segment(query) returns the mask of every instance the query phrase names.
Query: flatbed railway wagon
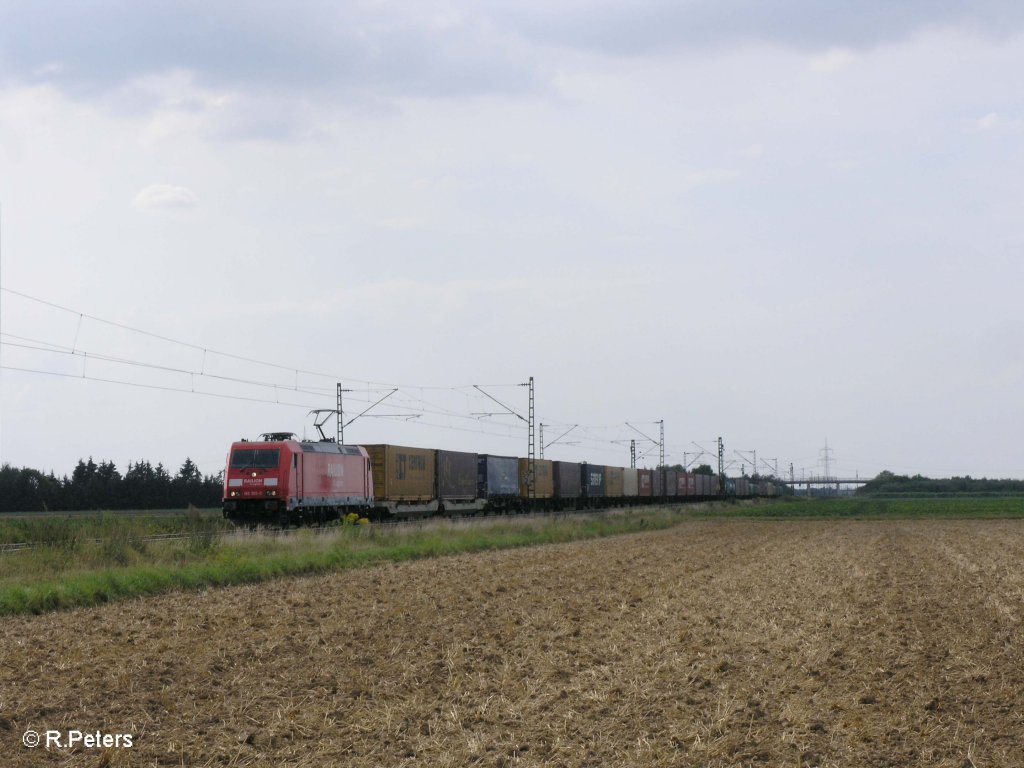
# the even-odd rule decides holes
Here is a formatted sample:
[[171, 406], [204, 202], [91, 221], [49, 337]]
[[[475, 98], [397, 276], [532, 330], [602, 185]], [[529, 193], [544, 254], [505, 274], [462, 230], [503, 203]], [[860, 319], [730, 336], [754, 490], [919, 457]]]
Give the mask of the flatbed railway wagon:
[[520, 508], [520, 481], [518, 457], [501, 456], [486, 454], [478, 454], [478, 498], [485, 500], [488, 509], [498, 512], [514, 511]]
[[555, 487], [554, 478], [554, 464], [553, 460], [539, 459], [534, 459], [534, 486], [531, 492], [529, 485], [529, 476], [530, 460], [526, 458], [519, 458], [519, 494], [525, 508], [530, 509], [548, 510], [554, 508]]
[[485, 502], [477, 497], [478, 485], [477, 481], [478, 463], [478, 455], [473, 453], [443, 450], [437, 450], [435, 459], [436, 473], [436, 494], [439, 514], [470, 514], [481, 510]]
[[[364, 446], [371, 463], [375, 515], [385, 517], [414, 517], [432, 515], [439, 511], [436, 478], [437, 450], [384, 444], [373, 444]], [[457, 479], [452, 485], [458, 485]]]
[[639, 470], [635, 468], [623, 468], [623, 497], [629, 500], [634, 503], [639, 497]]
[[650, 469], [638, 469], [638, 497], [650, 499], [653, 492], [653, 475], [654, 471]]
[[605, 491], [604, 496], [611, 504], [620, 505], [624, 496], [624, 468], [611, 466], [605, 466]]
[[555, 508], [561, 510], [573, 510], [579, 506], [581, 497], [581, 483], [582, 465], [574, 462], [558, 461], [552, 461], [553, 469], [553, 487]]
[[663, 472], [663, 496], [667, 499], [675, 499], [678, 495], [678, 476], [679, 474], [677, 470], [665, 469]]
[[606, 466], [582, 462], [580, 472], [580, 503], [583, 508], [598, 508], [604, 505], [606, 494]]

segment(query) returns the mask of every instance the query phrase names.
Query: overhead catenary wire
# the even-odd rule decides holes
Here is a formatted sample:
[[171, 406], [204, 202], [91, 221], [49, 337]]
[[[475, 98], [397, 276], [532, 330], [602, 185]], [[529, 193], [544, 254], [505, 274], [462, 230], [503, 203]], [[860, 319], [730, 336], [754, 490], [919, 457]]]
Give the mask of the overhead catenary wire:
[[[75, 378], [152, 390], [201, 395], [225, 399], [311, 409], [323, 404], [281, 398], [284, 392], [320, 398], [333, 391], [338, 383], [356, 383], [351, 400], [370, 404], [382, 390], [398, 389], [390, 403], [396, 418], [407, 418], [411, 415], [430, 415], [432, 419], [417, 418], [409, 423], [419, 426], [482, 434], [501, 438], [521, 440], [527, 429], [525, 424], [492, 421], [487, 414], [473, 413], [473, 401], [485, 396], [515, 414], [515, 410], [481, 389], [521, 387], [522, 382], [506, 383], [441, 385], [399, 384], [354, 378], [222, 351], [92, 314], [1, 285], [2, 292], [65, 313], [75, 317], [74, 338], [71, 345], [9, 332], [0, 332], [0, 346], [43, 354], [59, 354], [91, 362], [149, 370], [189, 378], [187, 387], [135, 381], [100, 374], [84, 367], [79, 373], [48, 370], [27, 365], [1, 365], [1, 369], [67, 378]], [[93, 322], [200, 353], [194, 366], [149, 362], [81, 346], [82, 327], [85, 322]], [[574, 443], [585, 450], [610, 454], [621, 452], [618, 443], [627, 428], [640, 433], [633, 424], [659, 423], [635, 419], [607, 424], [586, 425], [540, 415], [551, 426], [575, 427]], [[286, 372], [295, 378], [287, 382], [213, 372], [210, 361], [214, 357]], [[214, 391], [196, 387], [196, 382], [204, 380], [254, 387], [273, 392], [273, 398]], [[459, 393], [465, 398], [463, 409], [448, 407], [424, 396], [427, 391]], [[303, 376], [332, 380], [332, 386], [321, 386], [299, 379]], [[639, 455], [646, 458], [656, 445]], [[451, 422], [466, 423], [462, 428]]]
[[468, 389], [476, 386], [501, 387], [521, 386], [519, 383], [468, 384], [443, 386], [374, 381], [354, 378], [335, 373], [319, 372], [222, 351], [156, 333], [120, 322], [106, 319], [87, 313], [4, 286], [0, 286], [0, 291], [77, 316], [79, 320], [83, 318], [106, 325], [201, 352], [252, 364], [264, 366], [284, 371], [329, 379], [333, 381], [350, 382], [371, 386], [390, 388], [434, 390], [445, 390]]
[[[300, 386], [236, 376], [226, 376], [206, 371], [208, 355], [212, 354], [293, 373], [356, 382], [372, 387], [379, 386], [398, 387], [404, 391], [412, 389], [438, 391], [476, 390], [493, 400], [492, 396], [482, 391], [480, 387], [521, 387], [521, 382], [506, 384], [493, 383], [444, 386], [402, 385], [384, 385], [383, 383], [318, 372], [224, 352], [100, 317], [19, 291], [4, 287], [5, 292], [76, 316], [76, 331], [73, 346], [5, 332], [0, 336], [19, 341], [4, 341], [0, 337], [0, 344], [43, 352], [54, 352], [117, 364], [149, 369], [279, 390], [285, 388], [312, 395], [327, 394], [333, 387]], [[83, 318], [204, 353], [198, 369], [164, 365], [121, 357], [78, 347], [80, 324]], [[433, 406], [434, 413], [454, 418], [479, 419], [427, 401], [423, 396], [416, 398], [406, 397], [405, 402], [417, 401], [423, 404], [422, 408], [407, 407], [410, 411], [431, 412], [427, 406]], [[192, 391], [181, 388], [156, 385], [145, 385], [146, 387], [171, 391]], [[107, 383], [133, 385], [137, 383], [103, 377]], [[618, 425], [595, 425], [588, 428], [596, 430], [622, 427]], [[49, 372], [36, 368], [30, 371], [42, 374]], [[268, 402], [258, 398], [234, 398]], [[596, 442], [602, 442], [602, 438], [591, 438]], [[554, 425], [560, 422], [549, 418]], [[84, 378], [100, 379], [89, 375]]]
[[[314, 395], [321, 395], [330, 390], [326, 388], [310, 388], [286, 385], [280, 383], [220, 375], [184, 368], [163, 365], [114, 356], [87, 350], [69, 348], [49, 342], [18, 337], [44, 346], [36, 346], [11, 342], [0, 342], [10, 347], [87, 358], [91, 360], [185, 375], [198, 376], [209, 379], [276, 389], [284, 389]], [[2, 336], [13, 336], [6, 333]]]
[[[206, 391], [200, 389], [177, 387], [114, 379], [87, 373], [64, 373], [16, 366], [2, 365], [2, 369], [65, 378], [74, 378], [151, 390], [188, 394], [193, 394], [222, 399], [265, 404], [272, 404], [309, 410], [315, 403], [283, 400], [279, 397], [272, 399]], [[434, 412], [431, 414], [462, 419], [475, 423], [474, 427], [460, 427], [453, 424], [424, 419], [418, 419], [408, 424], [426, 428], [442, 429], [455, 432], [477, 434], [522, 442], [526, 428], [518, 423], [501, 424], [455, 413]], [[590, 452], [609, 455], [618, 454], [620, 450], [614, 442], [603, 439], [582, 437], [572, 443]], [[658, 446], [652, 446], [638, 457], [645, 458]], [[503, 431], [488, 429], [483, 425], [501, 426]], [[398, 418], [408, 418], [399, 414]]]
[[[334, 390], [334, 386], [326, 387], [294, 384], [210, 373], [207, 369], [208, 356], [215, 355], [242, 362], [263, 366], [292, 373], [357, 383], [362, 385], [356, 392], [366, 392], [369, 397], [377, 386], [391, 390], [396, 388], [438, 391], [451, 391], [466, 390], [480, 385], [429, 386], [423, 385], [386, 385], [381, 383], [314, 371], [220, 351], [104, 318], [5, 287], [4, 292], [74, 315], [77, 319], [73, 346], [21, 335], [6, 333], [0, 334], [0, 345], [43, 352], [58, 352], [106, 362], [210, 379], [278, 390], [284, 388], [313, 395], [323, 395]], [[78, 346], [81, 318], [87, 319], [193, 350], [202, 351], [202, 357], [198, 368], [162, 365], [83, 349]], [[433, 403], [435, 413], [455, 418], [472, 418]], [[421, 396], [422, 408], [409, 407], [410, 411], [428, 412], [427, 401]], [[483, 385], [496, 388], [520, 385], [494, 383]], [[134, 384], [123, 380], [105, 379], [110, 383]], [[185, 391], [177, 387], [162, 387], [172, 391]], [[31, 372], [48, 373], [40, 368], [33, 368]], [[260, 401], [259, 397], [247, 399]]]

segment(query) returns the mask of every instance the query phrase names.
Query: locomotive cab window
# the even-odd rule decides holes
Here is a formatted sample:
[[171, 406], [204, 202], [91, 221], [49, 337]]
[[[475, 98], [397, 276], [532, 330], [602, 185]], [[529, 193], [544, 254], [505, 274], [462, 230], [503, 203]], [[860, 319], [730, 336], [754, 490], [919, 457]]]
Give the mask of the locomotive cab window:
[[231, 469], [268, 468], [277, 468], [280, 458], [280, 449], [240, 449], [234, 451], [231, 460]]

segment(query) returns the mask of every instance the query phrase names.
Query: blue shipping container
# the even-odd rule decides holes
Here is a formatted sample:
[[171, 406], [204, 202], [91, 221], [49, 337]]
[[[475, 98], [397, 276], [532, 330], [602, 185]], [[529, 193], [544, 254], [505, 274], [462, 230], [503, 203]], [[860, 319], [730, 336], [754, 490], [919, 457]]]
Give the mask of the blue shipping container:
[[486, 499], [503, 496], [519, 496], [519, 458], [489, 455], [480, 455], [478, 461], [478, 497]]

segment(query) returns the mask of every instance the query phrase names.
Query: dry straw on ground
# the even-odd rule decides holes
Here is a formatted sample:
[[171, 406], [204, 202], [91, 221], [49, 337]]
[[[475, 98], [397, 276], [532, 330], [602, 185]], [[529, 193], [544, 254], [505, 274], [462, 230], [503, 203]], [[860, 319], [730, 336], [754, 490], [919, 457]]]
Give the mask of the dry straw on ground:
[[[170, 597], [0, 622], [0, 730], [5, 764], [17, 766], [472, 766], [1015, 766], [1024, 761], [1024, 523], [1011, 521], [741, 522], [692, 521], [671, 530], [581, 543], [447, 558]], [[24, 749], [20, 736], [27, 728], [131, 732], [136, 742], [131, 750], [65, 752]]]

